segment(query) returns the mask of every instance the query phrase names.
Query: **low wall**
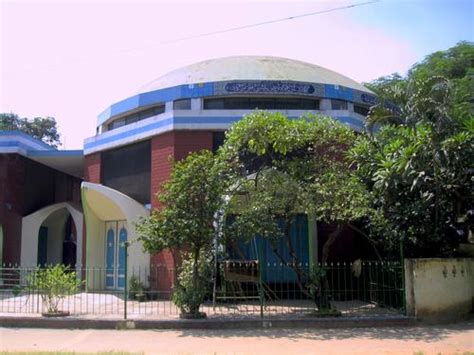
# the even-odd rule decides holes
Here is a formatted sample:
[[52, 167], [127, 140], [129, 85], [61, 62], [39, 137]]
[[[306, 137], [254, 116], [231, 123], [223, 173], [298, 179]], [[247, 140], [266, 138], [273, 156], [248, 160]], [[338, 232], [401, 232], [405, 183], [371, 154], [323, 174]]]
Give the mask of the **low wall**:
[[407, 314], [423, 320], [455, 320], [465, 318], [473, 311], [474, 303], [474, 258], [443, 259], [437, 258], [430, 259], [405, 259], [405, 283]]

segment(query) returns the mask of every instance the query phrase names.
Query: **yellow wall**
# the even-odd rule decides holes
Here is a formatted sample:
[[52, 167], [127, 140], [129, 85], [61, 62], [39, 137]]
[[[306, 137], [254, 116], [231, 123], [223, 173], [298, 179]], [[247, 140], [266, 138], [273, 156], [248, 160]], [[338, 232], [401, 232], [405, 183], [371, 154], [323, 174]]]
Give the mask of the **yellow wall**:
[[439, 319], [454, 320], [463, 318], [473, 311], [474, 289], [474, 258], [450, 259], [405, 259], [405, 276], [407, 307], [407, 314], [422, 319]]
[[86, 265], [88, 269], [87, 288], [96, 290], [105, 288], [105, 245], [106, 225], [107, 221], [120, 221], [119, 223], [127, 228], [130, 245], [128, 249], [128, 275], [129, 279], [138, 270], [140, 271], [141, 281], [146, 285], [148, 281], [146, 273], [141, 271], [149, 269], [150, 255], [143, 250], [142, 243], [138, 241], [134, 226], [140, 217], [145, 217], [149, 213], [141, 204], [127, 196], [117, 191], [99, 184], [95, 184], [84, 182], [82, 185], [82, 198], [84, 214], [86, 225], [86, 233], [87, 237], [86, 242]]

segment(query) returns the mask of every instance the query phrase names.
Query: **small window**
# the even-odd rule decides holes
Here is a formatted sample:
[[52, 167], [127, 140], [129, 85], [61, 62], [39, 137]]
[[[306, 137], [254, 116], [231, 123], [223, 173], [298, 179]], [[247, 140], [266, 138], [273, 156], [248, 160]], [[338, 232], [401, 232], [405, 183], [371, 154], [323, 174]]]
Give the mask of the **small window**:
[[319, 110], [319, 100], [315, 99], [295, 98], [283, 98], [253, 97], [249, 98], [241, 97], [234, 97], [230, 98], [222, 98], [204, 99], [204, 110], [253, 110], [257, 109], [264, 110]]
[[191, 108], [191, 99], [183, 99], [179, 100], [175, 100], [173, 103], [173, 109], [176, 110], [190, 110]]
[[367, 116], [369, 112], [369, 108], [364, 106], [356, 105], [354, 105], [354, 112], [355, 112], [361, 115], [366, 116]]
[[273, 99], [269, 98], [251, 98], [250, 100], [250, 104], [249, 109], [271, 110], [275, 108], [275, 103]]
[[205, 99], [204, 102], [204, 109], [209, 110], [219, 110], [224, 109], [224, 99]]
[[213, 132], [213, 144], [212, 151], [215, 152], [224, 144], [225, 138], [225, 132], [223, 131], [219, 131], [221, 132]]
[[341, 100], [337, 100], [333, 99], [331, 101], [331, 109], [334, 110], [346, 110], [348, 109], [348, 105], [346, 101]]
[[249, 99], [247, 98], [226, 98], [221, 100], [223, 100], [223, 105], [224, 109], [236, 110], [241, 109], [247, 109], [249, 105]]
[[125, 119], [121, 118], [123, 119], [119, 119], [112, 122], [108, 125], [108, 129], [111, 130], [124, 126], [126, 123]]

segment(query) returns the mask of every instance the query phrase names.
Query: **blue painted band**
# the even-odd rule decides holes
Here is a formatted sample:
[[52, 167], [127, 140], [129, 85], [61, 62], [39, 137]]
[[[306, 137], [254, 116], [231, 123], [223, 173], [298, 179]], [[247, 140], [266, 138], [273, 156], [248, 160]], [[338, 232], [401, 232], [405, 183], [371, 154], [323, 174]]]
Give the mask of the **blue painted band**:
[[29, 135], [21, 131], [15, 130], [0, 130], [0, 135], [5, 136], [5, 135], [10, 136], [18, 136], [26, 139], [33, 143], [40, 145], [45, 148], [49, 150], [55, 150], [57, 149], [40, 140], [32, 137]]
[[36, 151], [38, 150], [32, 151], [30, 150], [27, 152], [28, 156], [41, 157], [50, 157], [79, 157], [83, 156], [83, 150], [67, 150], [45, 151]]
[[[138, 94], [113, 104], [98, 116], [97, 125], [98, 127], [108, 120], [113, 117], [139, 108], [180, 99], [205, 97], [225, 94], [215, 88], [222, 86], [224, 83], [235, 84], [234, 80], [227, 82], [211, 82], [199, 84], [187, 84]], [[324, 92], [313, 92], [318, 98], [320, 94], [324, 98], [341, 99], [349, 101], [363, 101], [360, 97], [369, 97], [375, 100], [375, 96], [369, 93], [342, 86], [329, 84], [311, 83], [306, 83], [300, 82], [299, 85], [305, 84], [311, 86], [311, 85], [324, 86]], [[265, 81], [266, 83], [281, 83], [277, 81]], [[232, 94], [230, 91], [224, 95]], [[269, 94], [275, 94], [270, 91]]]
[[[230, 117], [179, 117], [169, 118], [132, 129], [113, 135], [84, 144], [84, 149], [86, 150], [93, 149], [101, 145], [118, 141], [151, 131], [161, 128], [167, 128], [172, 129], [174, 125], [184, 124], [191, 125], [225, 124], [229, 125], [242, 119], [242, 116], [234, 116]], [[363, 129], [364, 123], [359, 119], [353, 117], [343, 116], [338, 117], [332, 117], [339, 121], [347, 124], [354, 128]], [[299, 118], [297, 117], [289, 117], [292, 118]]]
[[9, 148], [14, 147], [25, 150], [31, 149], [31, 147], [22, 143], [18, 141], [0, 141], [0, 147], [7, 147]]

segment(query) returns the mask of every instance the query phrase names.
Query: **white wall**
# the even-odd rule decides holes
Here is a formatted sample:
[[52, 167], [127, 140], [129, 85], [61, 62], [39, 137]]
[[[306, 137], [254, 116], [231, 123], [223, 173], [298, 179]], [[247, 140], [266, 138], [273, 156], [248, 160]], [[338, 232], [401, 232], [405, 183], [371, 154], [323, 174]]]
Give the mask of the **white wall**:
[[[76, 256], [77, 263], [80, 263], [82, 256], [83, 222], [83, 214], [78, 208], [71, 204], [65, 202], [51, 205], [43, 208], [27, 216], [23, 217], [22, 222], [21, 245], [21, 267], [29, 267], [36, 266], [37, 262], [38, 240], [38, 235], [41, 225], [54, 213], [61, 210], [67, 210], [71, 215], [76, 228], [77, 235], [76, 238], [77, 247]], [[50, 245], [53, 247], [53, 254], [57, 257], [58, 253], [55, 246], [53, 246], [48, 242], [48, 254]], [[57, 234], [60, 231], [56, 231], [53, 227], [53, 233]], [[61, 241], [61, 259], [62, 257], [62, 239]], [[48, 263], [50, 263], [49, 256], [48, 257]]]
[[431, 258], [433, 259], [405, 259], [405, 278], [407, 309], [407, 314], [420, 319], [431, 320], [454, 320], [463, 318], [473, 311], [474, 293], [474, 258], [448, 259]]

